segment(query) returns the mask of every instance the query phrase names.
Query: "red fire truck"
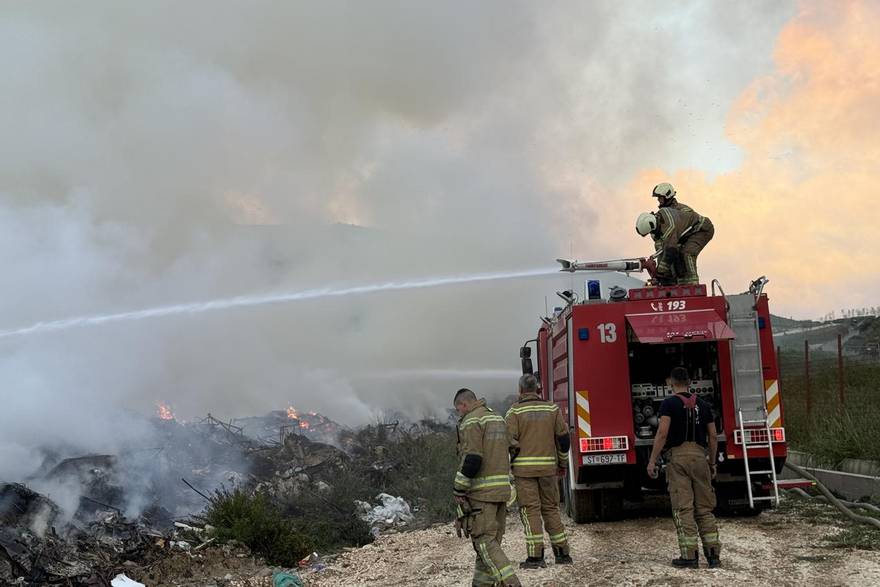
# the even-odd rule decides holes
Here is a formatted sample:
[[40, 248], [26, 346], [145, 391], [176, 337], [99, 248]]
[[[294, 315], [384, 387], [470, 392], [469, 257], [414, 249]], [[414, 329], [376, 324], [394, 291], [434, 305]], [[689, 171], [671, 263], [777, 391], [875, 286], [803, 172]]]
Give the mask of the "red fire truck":
[[[673, 366], [685, 366], [693, 379], [689, 388], [712, 405], [720, 436], [716, 488], [720, 509], [753, 513], [779, 501], [779, 479], [787, 453], [778, 380], [779, 376], [767, 297], [762, 291], [767, 280], [761, 276], [743, 293], [726, 296], [717, 281], [704, 285], [642, 287], [628, 290], [615, 288], [603, 299], [597, 281], [589, 281], [583, 300], [575, 292], [557, 292], [566, 303], [544, 319], [536, 338], [528, 341], [520, 350], [524, 372], [531, 372], [533, 346], [543, 396], [559, 405], [570, 426], [572, 445], [569, 471], [562, 484], [565, 510], [575, 522], [613, 519], [622, 513], [623, 501], [641, 501], [649, 492], [665, 492], [665, 478], [649, 479], [645, 470], [657, 428], [659, 405], [670, 392], [665, 380]], [[626, 272], [645, 270], [654, 273], [652, 259], [632, 259], [622, 261], [591, 263], [561, 260], [563, 271], [616, 270]]]

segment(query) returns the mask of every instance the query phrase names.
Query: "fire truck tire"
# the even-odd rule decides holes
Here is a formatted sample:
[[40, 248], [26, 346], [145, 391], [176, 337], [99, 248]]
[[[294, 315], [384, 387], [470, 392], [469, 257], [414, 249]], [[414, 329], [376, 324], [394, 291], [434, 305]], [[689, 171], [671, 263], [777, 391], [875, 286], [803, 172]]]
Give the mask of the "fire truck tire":
[[583, 523], [615, 520], [620, 518], [623, 510], [623, 495], [621, 490], [607, 489], [599, 489], [595, 490], [583, 489], [571, 490], [566, 482], [565, 487], [565, 510], [568, 516], [576, 523]]
[[730, 517], [751, 517], [759, 515], [765, 509], [762, 501], [759, 506], [751, 509], [748, 505], [748, 496], [742, 484], [738, 483], [722, 483], [716, 485], [716, 492], [717, 500], [716, 513], [723, 516]]
[[600, 511], [602, 520], [618, 520], [622, 517], [623, 509], [623, 489], [606, 489], [601, 491], [601, 506]]

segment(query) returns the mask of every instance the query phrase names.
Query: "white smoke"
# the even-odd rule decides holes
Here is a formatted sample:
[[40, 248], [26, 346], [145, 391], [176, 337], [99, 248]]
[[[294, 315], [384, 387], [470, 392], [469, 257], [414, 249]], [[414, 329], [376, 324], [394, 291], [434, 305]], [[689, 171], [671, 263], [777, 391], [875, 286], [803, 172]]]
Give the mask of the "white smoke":
[[[39, 322], [247, 295], [551, 266], [554, 256], [602, 258], [643, 253], [591, 238], [605, 203], [602, 197], [648, 161], [659, 165], [691, 155], [690, 145], [712, 141], [723, 120], [703, 100], [730, 99], [742, 80], [754, 77], [789, 6], [769, 2], [765, 11], [712, 10], [697, 2], [661, 14], [655, 4], [505, 2], [195, 2], [19, 4], [0, 8], [0, 62], [6, 81], [0, 101], [0, 260], [4, 287], [0, 302], [0, 330], [14, 330]], [[0, 412], [0, 479], [20, 479], [40, 465], [34, 449], [47, 446], [71, 455], [150, 445], [150, 430], [137, 415], [151, 414], [157, 401], [170, 402], [179, 417], [249, 415], [293, 405], [355, 425], [388, 408], [417, 414], [446, 405], [462, 377], [437, 377], [443, 370], [474, 374], [476, 391], [494, 395], [513, 391], [516, 380], [476, 376], [517, 370], [519, 343], [534, 335], [545, 301], [557, 288], [583, 289], [583, 278], [559, 277], [480, 283], [127, 322], [0, 340], [3, 408]], [[690, 109], [699, 121], [681, 127]]]

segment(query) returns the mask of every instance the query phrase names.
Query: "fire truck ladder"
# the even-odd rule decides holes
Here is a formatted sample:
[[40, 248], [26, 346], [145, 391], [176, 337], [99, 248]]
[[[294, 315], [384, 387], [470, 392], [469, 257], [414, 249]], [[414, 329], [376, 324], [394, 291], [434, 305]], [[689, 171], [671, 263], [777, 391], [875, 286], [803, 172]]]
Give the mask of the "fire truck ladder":
[[[749, 293], [726, 296], [729, 323], [736, 337], [731, 343], [735, 402], [740, 438], [742, 445], [749, 505], [753, 508], [756, 501], [768, 501], [778, 505], [779, 495], [775, 462], [772, 447], [772, 438], [767, 412], [760, 344], [760, 324], [756, 303], [765, 282], [762, 278], [753, 283]], [[749, 450], [768, 448], [770, 470], [754, 470], [750, 464]], [[768, 474], [771, 476], [773, 492], [770, 496], [754, 496], [752, 478]], [[758, 438], [754, 440], [752, 435], [759, 430]], [[762, 440], [761, 433], [765, 435]]]
[[[748, 421], [744, 420], [742, 411], [739, 411], [739, 429], [743, 450], [743, 459], [745, 468], [747, 491], [750, 509], [754, 507], [756, 501], [770, 501], [772, 505], [779, 505], [779, 490], [774, 456], [772, 448], [772, 438], [769, 423], [765, 416], [764, 420]], [[751, 470], [748, 451], [754, 449], [768, 448], [770, 466], [769, 470]], [[773, 492], [770, 496], [754, 496], [752, 478], [767, 474], [771, 476]], [[750, 435], [746, 434], [745, 424], [763, 424], [763, 428], [749, 428], [749, 432], [760, 431], [765, 433], [766, 442], [761, 440], [753, 442]]]

